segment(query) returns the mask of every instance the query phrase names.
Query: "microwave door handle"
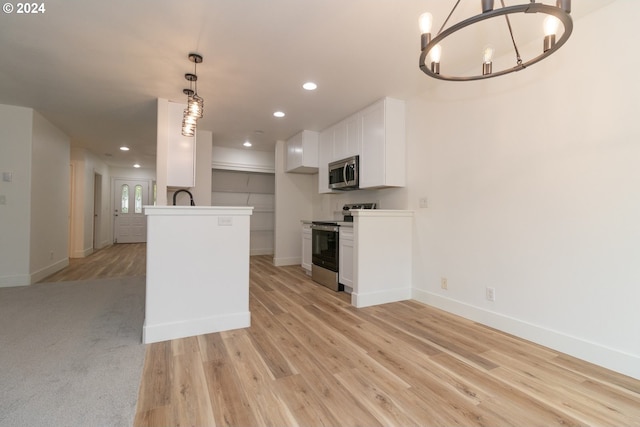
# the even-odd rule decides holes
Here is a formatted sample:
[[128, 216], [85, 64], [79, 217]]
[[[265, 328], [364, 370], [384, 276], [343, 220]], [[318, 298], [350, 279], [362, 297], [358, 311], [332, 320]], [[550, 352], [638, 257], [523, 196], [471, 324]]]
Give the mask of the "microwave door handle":
[[353, 169], [354, 179], [354, 184], [358, 183], [358, 168], [354, 165]]
[[347, 175], [346, 171], [348, 166], [348, 162], [347, 164], [346, 162], [343, 168], [343, 182], [347, 185], [349, 184], [347, 179]]

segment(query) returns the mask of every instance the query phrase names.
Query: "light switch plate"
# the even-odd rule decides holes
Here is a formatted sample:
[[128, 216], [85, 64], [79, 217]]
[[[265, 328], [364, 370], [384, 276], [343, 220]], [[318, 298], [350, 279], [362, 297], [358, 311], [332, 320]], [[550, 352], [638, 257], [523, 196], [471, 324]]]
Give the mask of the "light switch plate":
[[6, 196], [4, 195], [0, 195], [0, 205], [5, 205], [6, 203]]
[[2, 175], [2, 180], [5, 182], [12, 182], [12, 172], [3, 172]]

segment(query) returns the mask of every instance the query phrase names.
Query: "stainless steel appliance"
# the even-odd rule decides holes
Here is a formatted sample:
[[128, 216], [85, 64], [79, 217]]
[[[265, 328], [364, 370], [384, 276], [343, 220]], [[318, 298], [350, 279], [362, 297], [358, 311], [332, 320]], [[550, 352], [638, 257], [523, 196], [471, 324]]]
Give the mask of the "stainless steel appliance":
[[339, 250], [339, 225], [335, 222], [323, 222], [317, 221], [311, 223], [312, 237], [312, 279], [317, 282], [335, 291], [340, 291], [342, 287], [338, 282]]
[[330, 189], [341, 190], [354, 190], [359, 188], [359, 156], [353, 156], [348, 158], [330, 163], [328, 166], [328, 185]]

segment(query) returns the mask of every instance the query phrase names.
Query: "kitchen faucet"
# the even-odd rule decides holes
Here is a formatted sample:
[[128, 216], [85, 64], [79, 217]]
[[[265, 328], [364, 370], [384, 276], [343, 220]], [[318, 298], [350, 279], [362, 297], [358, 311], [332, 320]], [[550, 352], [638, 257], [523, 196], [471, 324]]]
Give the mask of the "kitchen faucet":
[[177, 197], [178, 193], [185, 192], [189, 195], [190, 199], [190, 204], [191, 206], [195, 206], [194, 199], [193, 201], [193, 196], [191, 192], [185, 189], [181, 189], [174, 192], [173, 197], [173, 205], [176, 206]]

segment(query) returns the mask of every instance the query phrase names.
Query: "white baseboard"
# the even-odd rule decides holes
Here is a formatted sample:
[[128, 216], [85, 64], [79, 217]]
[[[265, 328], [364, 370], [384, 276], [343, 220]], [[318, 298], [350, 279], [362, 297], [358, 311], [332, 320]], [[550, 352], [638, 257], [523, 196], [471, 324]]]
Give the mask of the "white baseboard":
[[61, 260], [36, 272], [31, 274], [31, 284], [35, 283], [61, 270], [69, 265], [69, 258], [65, 258]]
[[262, 249], [250, 249], [250, 256], [259, 255], [273, 255], [273, 249], [269, 248], [264, 248]]
[[243, 312], [217, 316], [213, 316], [176, 322], [152, 325], [148, 325], [146, 318], [143, 327], [143, 343], [146, 344], [199, 335], [249, 327], [251, 322], [250, 312]]
[[71, 256], [73, 258], [82, 258], [86, 257], [90, 255], [94, 252], [94, 248], [84, 248], [86, 249], [74, 251]]
[[361, 293], [351, 292], [351, 302], [355, 307], [360, 308], [381, 304], [412, 299], [412, 292], [411, 288], [397, 288], [388, 290], [365, 293]]
[[274, 266], [280, 266], [297, 265], [301, 265], [302, 261], [302, 257], [275, 258], [274, 256], [273, 261]]
[[549, 329], [508, 316], [454, 300], [429, 292], [413, 288], [413, 299], [468, 319], [517, 336], [533, 342], [629, 376], [640, 379], [640, 357], [560, 332]]
[[10, 287], [23, 286], [27, 286], [31, 284], [31, 279], [30, 275], [26, 274], [24, 275], [4, 276], [0, 277], [0, 287]]

